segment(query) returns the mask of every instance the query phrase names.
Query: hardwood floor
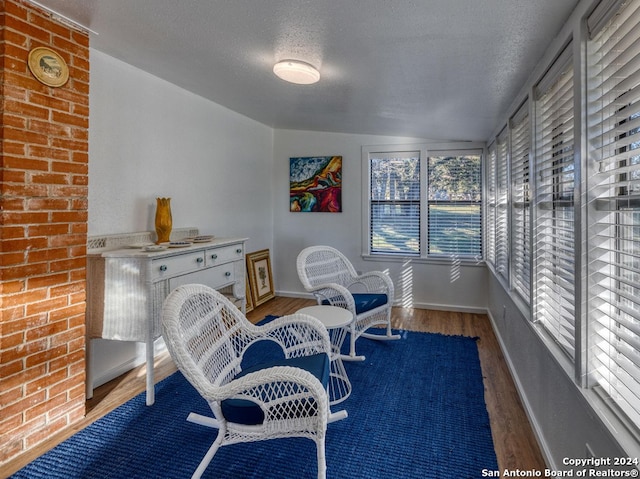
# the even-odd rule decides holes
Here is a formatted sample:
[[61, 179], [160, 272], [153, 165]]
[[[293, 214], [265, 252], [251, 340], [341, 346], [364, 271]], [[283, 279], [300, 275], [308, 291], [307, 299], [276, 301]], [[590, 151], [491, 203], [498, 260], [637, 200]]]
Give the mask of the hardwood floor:
[[[483, 374], [485, 390], [485, 400], [489, 414], [495, 449], [500, 469], [544, 470], [545, 464], [540, 450], [487, 316], [482, 314], [463, 313], [413, 309], [394, 308], [392, 315], [392, 324], [394, 328], [451, 335], [462, 335], [480, 338], [477, 343]], [[144, 390], [145, 384], [145, 367], [141, 366], [95, 389], [93, 398], [87, 401], [87, 413], [84, 420], [0, 468], [2, 477], [7, 477], [49, 449]], [[248, 320], [256, 322], [269, 314], [281, 315], [290, 314], [305, 306], [315, 304], [314, 300], [278, 297], [247, 313]], [[167, 353], [156, 357], [156, 381], [161, 380], [177, 370]]]

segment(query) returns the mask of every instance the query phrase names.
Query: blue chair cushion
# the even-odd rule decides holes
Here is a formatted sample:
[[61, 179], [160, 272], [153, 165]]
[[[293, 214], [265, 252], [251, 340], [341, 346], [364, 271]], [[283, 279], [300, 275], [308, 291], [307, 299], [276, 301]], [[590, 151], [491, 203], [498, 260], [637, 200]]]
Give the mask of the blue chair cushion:
[[[358, 315], [372, 310], [376, 308], [384, 305], [388, 303], [388, 298], [386, 294], [378, 293], [353, 293], [352, 295], [354, 299], [356, 308], [356, 314]], [[327, 305], [330, 304], [328, 300], [324, 300], [322, 303]]]
[[[322, 353], [313, 355], [288, 359], [284, 358], [274, 359], [260, 364], [256, 364], [243, 370], [236, 378], [242, 377], [250, 373], [271, 367], [278, 366], [288, 366], [300, 368], [308, 371], [314, 375], [323, 385], [326, 390], [330, 372], [330, 362], [327, 354]], [[261, 424], [264, 420], [264, 414], [259, 405], [249, 400], [243, 399], [228, 399], [222, 401], [221, 406], [224, 417], [229, 421], [240, 424], [251, 425]]]
[[374, 309], [384, 305], [388, 303], [388, 298], [386, 294], [376, 293], [355, 293], [353, 295], [356, 307], [356, 314], [360, 314]]

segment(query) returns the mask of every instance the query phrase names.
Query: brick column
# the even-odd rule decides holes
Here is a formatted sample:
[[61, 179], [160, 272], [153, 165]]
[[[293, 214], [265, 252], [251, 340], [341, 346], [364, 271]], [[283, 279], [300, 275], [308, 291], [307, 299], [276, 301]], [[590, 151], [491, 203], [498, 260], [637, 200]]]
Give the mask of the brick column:
[[[53, 20], [49, 14], [22, 0], [0, 0], [1, 122], [0, 214], [2, 219], [0, 241], [0, 465], [17, 456], [83, 417], [85, 413], [85, 315], [88, 166], [89, 66], [89, 39], [87, 34]], [[69, 65], [70, 79], [63, 87], [52, 88], [40, 83], [28, 69], [28, 52], [36, 46], [51, 46]]]

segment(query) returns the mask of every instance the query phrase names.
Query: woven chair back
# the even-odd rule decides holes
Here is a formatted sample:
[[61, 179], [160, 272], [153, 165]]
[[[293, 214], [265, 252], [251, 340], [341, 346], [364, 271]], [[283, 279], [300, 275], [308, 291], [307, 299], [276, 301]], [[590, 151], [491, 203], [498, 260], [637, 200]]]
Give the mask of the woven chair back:
[[303, 252], [304, 258], [301, 258], [303, 263], [304, 273], [301, 279], [305, 287], [310, 288], [329, 283], [336, 283], [342, 285], [348, 285], [356, 275], [355, 269], [345, 256], [339, 251], [327, 246], [316, 246], [318, 247], [309, 248]]
[[228, 383], [232, 378], [240, 372], [241, 354], [251, 340], [244, 330], [250, 324], [236, 307], [226, 298], [216, 291], [211, 290], [194, 294], [188, 297], [182, 306], [179, 317], [179, 326], [184, 342], [184, 346], [187, 353], [212, 384], [221, 385]]

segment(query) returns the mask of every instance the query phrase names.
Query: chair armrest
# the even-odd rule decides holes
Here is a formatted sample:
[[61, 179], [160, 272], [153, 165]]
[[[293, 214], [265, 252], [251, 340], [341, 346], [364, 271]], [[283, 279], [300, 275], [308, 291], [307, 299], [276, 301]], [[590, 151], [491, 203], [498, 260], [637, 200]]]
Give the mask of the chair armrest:
[[331, 305], [341, 307], [349, 310], [355, 317], [356, 313], [355, 304], [352, 294], [347, 287], [336, 283], [327, 283], [325, 284], [319, 285], [310, 290], [318, 299], [320, 304], [324, 301]]
[[275, 341], [281, 346], [287, 358], [305, 356], [321, 353], [331, 354], [331, 345], [329, 335], [325, 326], [317, 319], [308, 315], [295, 313], [290, 315], [280, 317], [264, 325], [255, 327], [257, 336], [262, 338], [266, 337]]
[[[264, 412], [265, 422], [303, 416], [317, 416], [321, 421], [326, 422], [328, 413], [328, 401], [327, 392], [320, 381], [312, 374], [304, 369], [287, 366], [277, 366], [250, 373], [232, 381], [223, 386], [214, 386], [209, 383], [201, 391], [202, 396], [210, 403], [232, 398], [249, 400], [257, 404]], [[307, 407], [305, 399], [313, 399], [318, 405], [317, 409]], [[282, 405], [287, 402], [291, 403], [288, 407]], [[283, 417], [283, 412], [290, 414]], [[214, 407], [219, 409], [219, 404]], [[215, 411], [221, 414], [221, 410]]]
[[356, 284], [361, 284], [365, 287], [367, 292], [372, 293], [383, 293], [388, 295], [390, 301], [393, 302], [394, 288], [392, 280], [387, 274], [379, 271], [371, 271], [360, 275], [353, 279], [350, 287]]

